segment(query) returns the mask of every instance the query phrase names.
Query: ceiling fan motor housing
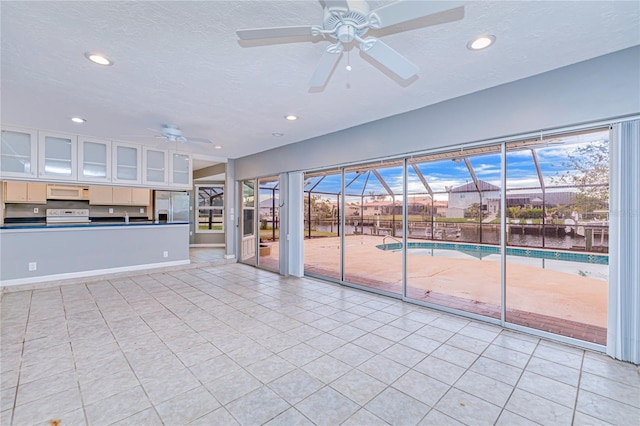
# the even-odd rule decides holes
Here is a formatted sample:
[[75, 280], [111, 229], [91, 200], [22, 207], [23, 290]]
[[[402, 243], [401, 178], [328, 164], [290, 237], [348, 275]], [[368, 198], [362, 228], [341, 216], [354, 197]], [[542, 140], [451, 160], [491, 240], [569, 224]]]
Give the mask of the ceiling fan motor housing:
[[369, 13], [369, 7], [367, 2], [349, 2], [349, 11], [342, 8], [337, 8], [325, 7], [324, 14], [323, 26], [325, 30], [334, 31], [328, 35], [344, 43], [348, 43], [354, 40], [355, 36], [362, 37], [368, 30], [368, 26], [359, 29], [355, 27], [368, 23], [367, 17]]

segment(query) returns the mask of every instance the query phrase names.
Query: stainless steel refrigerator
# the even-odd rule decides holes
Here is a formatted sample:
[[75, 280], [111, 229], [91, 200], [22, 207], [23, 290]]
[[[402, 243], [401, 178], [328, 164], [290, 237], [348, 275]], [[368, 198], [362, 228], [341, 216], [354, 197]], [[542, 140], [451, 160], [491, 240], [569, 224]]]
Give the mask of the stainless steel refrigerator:
[[190, 205], [189, 192], [183, 191], [154, 191], [154, 209], [155, 211], [154, 218], [156, 222], [189, 222], [189, 207]]

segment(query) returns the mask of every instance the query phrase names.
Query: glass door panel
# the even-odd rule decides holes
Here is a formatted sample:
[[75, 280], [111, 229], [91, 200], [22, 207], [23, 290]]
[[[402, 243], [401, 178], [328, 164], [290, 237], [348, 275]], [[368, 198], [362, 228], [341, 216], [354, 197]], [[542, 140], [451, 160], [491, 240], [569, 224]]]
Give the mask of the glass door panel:
[[403, 189], [403, 164], [396, 162], [379, 162], [345, 170], [345, 228], [344, 251], [344, 281], [381, 291], [398, 294], [402, 294], [402, 245], [403, 211], [402, 195]]
[[240, 259], [242, 262], [255, 265], [256, 263], [256, 248], [257, 244], [256, 229], [255, 204], [255, 180], [241, 181], [242, 199], [242, 207], [241, 205], [242, 214], [240, 218], [241, 240], [241, 255]]
[[409, 211], [407, 229], [407, 297], [425, 302], [499, 319], [501, 315], [501, 269], [500, 230], [501, 164], [500, 145], [447, 153], [442, 153], [411, 159], [408, 166], [408, 201]]
[[305, 174], [304, 199], [304, 271], [309, 274], [321, 276], [337, 280], [341, 280], [341, 247], [340, 226], [341, 196], [341, 183], [342, 175], [340, 169]]
[[608, 287], [608, 242], [609, 228], [608, 217], [609, 131], [605, 130], [507, 144], [507, 212], [506, 321], [561, 335], [604, 345], [606, 340]]
[[267, 178], [259, 179], [259, 199], [258, 203], [259, 207], [259, 231], [260, 239], [258, 265], [265, 268], [273, 270], [279, 270], [279, 217], [280, 198], [279, 195], [279, 182], [278, 177]]

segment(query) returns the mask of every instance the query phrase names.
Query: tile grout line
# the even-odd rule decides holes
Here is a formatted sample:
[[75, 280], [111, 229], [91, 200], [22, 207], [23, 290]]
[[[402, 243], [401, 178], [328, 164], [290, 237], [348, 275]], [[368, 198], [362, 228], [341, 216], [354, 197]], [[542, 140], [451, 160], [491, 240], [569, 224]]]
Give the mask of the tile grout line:
[[574, 408], [572, 413], [572, 417], [571, 424], [574, 424], [576, 412], [577, 411], [579, 395], [580, 395], [580, 386], [583, 374], [583, 370], [584, 362], [586, 356], [586, 352], [584, 350], [582, 353], [581, 362], [578, 379], [578, 382], [576, 386], [576, 394], [574, 402]]
[[23, 361], [27, 330], [31, 313], [31, 308], [33, 300], [33, 295], [34, 291], [30, 289], [29, 294], [30, 294], [28, 307], [29, 306], [24, 327], [24, 333], [22, 337], [22, 343], [21, 341], [22, 349], [20, 355], [20, 361], [18, 367], [18, 376], [17, 378], [14, 399], [11, 411], [10, 424], [13, 425], [18, 395], [22, 370]]
[[89, 425], [88, 418], [86, 411], [86, 406], [85, 404], [78, 374], [77, 362], [72, 342], [73, 342], [70, 331], [66, 305], [64, 296], [62, 286], [58, 287], [62, 304], [67, 332], [69, 339], [69, 345], [71, 352], [73, 360], [73, 365], [76, 384], [79, 394], [82, 407], [81, 408], [83, 413], [84, 419], [86, 424]]

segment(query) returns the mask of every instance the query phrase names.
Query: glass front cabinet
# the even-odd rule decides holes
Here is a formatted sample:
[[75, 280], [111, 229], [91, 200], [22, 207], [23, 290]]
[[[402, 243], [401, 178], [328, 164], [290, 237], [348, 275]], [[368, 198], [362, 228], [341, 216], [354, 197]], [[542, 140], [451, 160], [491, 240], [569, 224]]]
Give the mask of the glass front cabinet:
[[79, 137], [78, 142], [78, 180], [83, 181], [100, 182], [111, 183], [111, 162], [112, 158], [110, 141], [83, 137]]
[[192, 171], [190, 155], [174, 152], [170, 152], [171, 162], [170, 166], [171, 176], [170, 185], [177, 187], [191, 188], [192, 182]]
[[143, 184], [148, 185], [161, 185], [163, 186], [168, 184], [168, 157], [167, 152], [147, 147], [143, 147]]
[[113, 142], [112, 145], [113, 161], [112, 182], [116, 183], [139, 184], [141, 183], [141, 150], [139, 145], [136, 145]]
[[43, 178], [57, 180], [77, 180], [77, 137], [74, 135], [70, 135], [59, 133], [51, 133], [39, 132], [38, 137], [38, 155], [39, 159], [38, 164], [38, 177]]
[[0, 154], [0, 177], [16, 177], [33, 178], [37, 177], [37, 133], [36, 131], [7, 127], [3, 126], [1, 133]]

